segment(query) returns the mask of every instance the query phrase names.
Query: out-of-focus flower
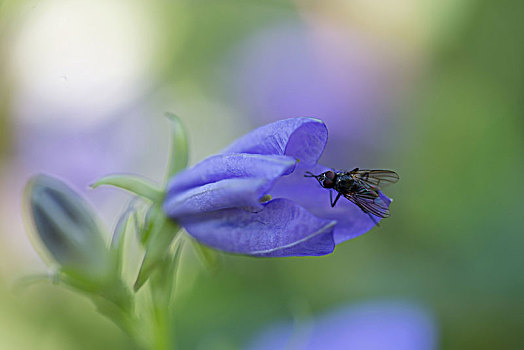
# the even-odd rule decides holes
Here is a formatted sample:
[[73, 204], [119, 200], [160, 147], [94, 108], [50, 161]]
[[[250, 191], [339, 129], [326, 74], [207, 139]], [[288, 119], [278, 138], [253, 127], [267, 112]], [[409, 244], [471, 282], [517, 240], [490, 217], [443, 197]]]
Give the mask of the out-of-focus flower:
[[296, 324], [288, 323], [277, 324], [258, 335], [247, 349], [253, 350], [272, 349], [315, 350], [319, 349], [342, 350], [352, 349], [367, 350], [431, 350], [437, 348], [437, 332], [435, 322], [431, 315], [427, 310], [411, 303], [403, 302], [381, 301], [383, 302], [371, 302], [353, 306], [347, 306], [324, 315], [312, 320]]
[[[275, 121], [285, 116], [317, 116], [330, 126], [330, 144], [323, 159], [334, 165], [342, 167], [361, 165], [378, 151], [382, 154], [395, 134], [391, 132], [396, 120], [394, 113], [398, 98], [408, 87], [412, 72], [406, 68], [406, 59], [386, 42], [350, 26], [344, 27], [330, 25], [330, 20], [319, 15], [309, 13], [308, 22], [286, 22], [261, 29], [244, 41], [228, 59], [227, 79], [234, 77], [234, 85], [229, 89], [233, 103], [254, 119], [256, 125]], [[337, 150], [344, 148], [343, 154], [335, 155]]]
[[30, 180], [27, 189], [30, 210], [36, 234], [54, 261], [58, 264], [60, 271], [76, 283], [95, 286], [99, 284], [108, 282], [114, 275], [116, 268], [110, 252], [103, 239], [100, 228], [92, 211], [84, 200], [74, 191], [62, 182], [49, 176], [39, 175]]
[[[319, 173], [328, 169], [317, 164], [327, 142], [327, 128], [321, 120], [309, 118], [292, 118], [269, 124], [253, 131], [235, 141], [221, 153], [206, 159], [195, 166], [176, 175], [168, 185], [164, 208], [167, 215], [175, 220], [200, 242], [218, 249], [234, 253], [262, 256], [289, 256], [322, 255], [331, 253], [337, 244], [365, 233], [375, 225], [368, 215], [347, 200], [334, 208], [330, 206], [328, 192], [313, 181], [303, 177], [306, 171]], [[391, 200], [384, 196], [388, 206]]]

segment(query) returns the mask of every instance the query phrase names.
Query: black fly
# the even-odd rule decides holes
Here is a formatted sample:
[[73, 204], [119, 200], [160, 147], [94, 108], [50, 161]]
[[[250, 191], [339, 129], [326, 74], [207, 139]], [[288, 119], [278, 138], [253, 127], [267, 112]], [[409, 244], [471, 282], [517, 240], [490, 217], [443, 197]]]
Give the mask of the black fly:
[[337, 172], [330, 170], [318, 175], [308, 172], [303, 176], [316, 178], [320, 185], [325, 188], [330, 189], [337, 191], [337, 196], [333, 202], [332, 191], [330, 190], [330, 203], [333, 208], [340, 197], [343, 196], [355, 204], [373, 220], [378, 226], [378, 224], [371, 214], [381, 218], [386, 218], [391, 215], [386, 203], [380, 197], [380, 184], [396, 183], [400, 178], [396, 172], [388, 170], [363, 170], [356, 168], [348, 172]]

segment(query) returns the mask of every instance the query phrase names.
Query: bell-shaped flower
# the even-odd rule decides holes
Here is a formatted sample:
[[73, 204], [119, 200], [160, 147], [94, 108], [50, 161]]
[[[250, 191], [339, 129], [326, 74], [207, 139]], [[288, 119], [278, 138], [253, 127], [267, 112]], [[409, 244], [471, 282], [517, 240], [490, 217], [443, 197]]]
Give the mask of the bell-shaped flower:
[[[329, 169], [317, 164], [328, 140], [327, 128], [321, 120], [310, 118], [292, 118], [265, 125], [236, 140], [219, 154], [209, 157], [196, 165], [175, 175], [168, 184], [164, 207], [166, 214], [185, 228], [188, 233], [202, 243], [217, 249], [233, 253], [272, 257], [322, 255], [331, 253], [337, 244], [360, 235], [371, 229], [380, 218], [373, 220], [356, 205], [346, 200], [340, 200], [335, 207], [331, 207], [328, 190], [319, 186], [318, 182], [303, 176], [308, 171], [318, 174]], [[385, 201], [389, 206], [390, 200], [384, 196]]]

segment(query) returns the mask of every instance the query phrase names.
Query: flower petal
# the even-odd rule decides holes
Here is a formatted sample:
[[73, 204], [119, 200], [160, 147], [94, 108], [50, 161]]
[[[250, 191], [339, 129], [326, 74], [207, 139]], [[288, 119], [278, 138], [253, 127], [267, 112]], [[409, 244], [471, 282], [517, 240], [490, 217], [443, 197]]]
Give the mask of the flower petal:
[[230, 208], [244, 208], [251, 211], [260, 211], [263, 207], [259, 200], [270, 188], [270, 181], [265, 179], [249, 178], [237, 178], [235, 179], [227, 179], [193, 188], [183, 192], [170, 195], [164, 203], [164, 210], [170, 218], [177, 220], [182, 216], [190, 215]]
[[179, 217], [179, 221], [190, 234], [201, 242], [214, 248], [233, 253], [273, 257], [323, 255], [331, 253], [334, 249], [333, 232], [335, 221], [320, 219], [295, 203], [285, 199], [279, 199], [268, 202], [260, 212], [254, 213], [239, 209], [228, 209], [196, 215]]
[[168, 193], [174, 193], [226, 179], [237, 178], [265, 178], [270, 179], [291, 173], [294, 169], [296, 161], [293, 157], [285, 156], [253, 154], [221, 154], [207, 158], [193, 167], [181, 172], [170, 180], [167, 188]]
[[258, 211], [262, 209], [262, 205], [259, 200], [269, 190], [276, 179], [293, 171], [297, 161], [291, 157], [283, 156], [249, 154], [230, 154], [226, 155], [219, 155], [208, 158], [191, 169], [183, 172], [173, 178], [169, 184], [167, 197], [163, 208], [169, 216], [175, 219], [183, 215], [197, 214], [203, 212], [237, 207], [248, 208], [252, 211]]
[[282, 120], [261, 127], [249, 133], [238, 139], [226, 148], [222, 153], [249, 153], [262, 154], [285, 155], [291, 156], [297, 158], [303, 163], [312, 164], [316, 163], [320, 157], [324, 149], [327, 142], [327, 129], [324, 123], [318, 119], [302, 117]]
[[[334, 239], [336, 244], [340, 243], [359, 236], [365, 233], [375, 226], [375, 222], [357, 206], [345, 198], [340, 198], [335, 207], [331, 208], [329, 197], [329, 189], [322, 188], [316, 180], [312, 178], [305, 178], [304, 173], [309, 170], [315, 174], [319, 174], [330, 169], [320, 165], [309, 167], [307, 165], [299, 163], [293, 173], [278, 180], [269, 193], [274, 198], [287, 198], [293, 200], [313, 214], [324, 219], [334, 220], [338, 221], [334, 233]], [[389, 206], [392, 200], [381, 193], [381, 199]], [[376, 222], [380, 222], [381, 218], [373, 216]], [[336, 191], [333, 191], [333, 199], [335, 199]]]

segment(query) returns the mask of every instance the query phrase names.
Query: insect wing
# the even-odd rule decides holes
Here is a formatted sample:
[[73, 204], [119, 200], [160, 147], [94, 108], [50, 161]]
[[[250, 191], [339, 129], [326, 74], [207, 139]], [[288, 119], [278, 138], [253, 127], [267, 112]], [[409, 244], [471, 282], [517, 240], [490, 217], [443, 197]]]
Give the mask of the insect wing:
[[390, 212], [386, 203], [379, 196], [378, 192], [370, 191], [365, 188], [362, 188], [355, 192], [344, 195], [347, 199], [351, 201], [361, 208], [364, 212], [369, 213], [381, 218], [386, 218], [390, 216]]
[[388, 170], [366, 170], [361, 169], [350, 172], [357, 180], [359, 180], [365, 184], [373, 186], [379, 186], [385, 184], [395, 183], [399, 181], [399, 176], [396, 172]]

